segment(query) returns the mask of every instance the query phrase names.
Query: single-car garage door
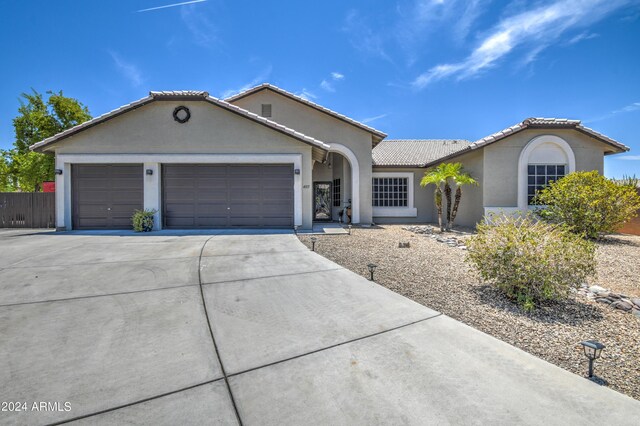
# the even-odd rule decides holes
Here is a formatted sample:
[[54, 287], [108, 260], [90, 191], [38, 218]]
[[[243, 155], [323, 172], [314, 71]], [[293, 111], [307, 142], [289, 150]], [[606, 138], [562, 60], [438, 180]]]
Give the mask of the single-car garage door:
[[236, 227], [259, 228], [293, 228], [293, 165], [223, 164], [177, 164], [162, 166], [163, 191], [163, 215], [165, 228], [217, 228]]
[[131, 229], [131, 217], [135, 209], [143, 209], [143, 164], [128, 165], [130, 164], [115, 165], [73, 164], [72, 169], [72, 178], [73, 229]]

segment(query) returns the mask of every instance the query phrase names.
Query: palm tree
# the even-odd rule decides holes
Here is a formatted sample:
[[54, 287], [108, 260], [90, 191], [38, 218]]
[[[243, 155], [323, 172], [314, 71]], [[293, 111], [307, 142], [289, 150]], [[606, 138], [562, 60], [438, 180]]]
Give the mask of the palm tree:
[[[435, 203], [437, 208], [438, 216], [438, 220], [441, 231], [445, 230], [442, 221], [442, 187], [444, 184], [444, 192], [447, 203], [446, 206], [446, 230], [450, 230], [452, 227], [457, 214], [462, 194], [461, 187], [465, 185], [477, 185], [477, 181], [471, 177], [471, 175], [465, 172], [461, 163], [442, 163], [436, 167], [428, 170], [427, 169], [420, 183], [423, 187], [433, 183], [436, 187], [434, 194]], [[455, 200], [452, 204], [451, 193], [452, 195], [451, 182], [455, 182], [456, 188]]]
[[431, 184], [435, 184], [434, 198], [438, 216], [438, 220], [441, 231], [444, 231], [442, 219], [442, 185], [449, 186], [448, 182], [449, 176], [446, 163], [443, 163], [436, 167], [425, 172], [425, 173], [420, 183], [421, 186], [425, 187]]
[[462, 194], [462, 190], [461, 187], [465, 185], [470, 185], [477, 186], [478, 182], [468, 173], [464, 171], [460, 163], [455, 163], [460, 165], [458, 172], [453, 178], [457, 186], [455, 195], [455, 199], [451, 215], [451, 219], [448, 225], [450, 230], [453, 226], [454, 221], [457, 214]]

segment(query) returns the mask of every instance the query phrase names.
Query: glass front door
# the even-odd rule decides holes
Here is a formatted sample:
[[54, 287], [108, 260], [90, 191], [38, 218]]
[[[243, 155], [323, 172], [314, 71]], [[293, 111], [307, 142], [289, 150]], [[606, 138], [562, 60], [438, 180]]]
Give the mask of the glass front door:
[[332, 217], [331, 210], [331, 182], [314, 182], [314, 221], [330, 221]]

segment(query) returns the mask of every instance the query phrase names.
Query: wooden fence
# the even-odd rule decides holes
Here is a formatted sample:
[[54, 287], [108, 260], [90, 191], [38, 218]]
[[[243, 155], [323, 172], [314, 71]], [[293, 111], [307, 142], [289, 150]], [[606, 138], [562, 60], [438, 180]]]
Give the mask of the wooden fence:
[[55, 227], [55, 192], [45, 193], [39, 192], [37, 193], [0, 193], [0, 228], [51, 228]]
[[[625, 224], [619, 231], [621, 233], [637, 235], [640, 235], [640, 210], [636, 213], [638, 214], [635, 218]], [[640, 188], [637, 189], [638, 195], [640, 195]]]

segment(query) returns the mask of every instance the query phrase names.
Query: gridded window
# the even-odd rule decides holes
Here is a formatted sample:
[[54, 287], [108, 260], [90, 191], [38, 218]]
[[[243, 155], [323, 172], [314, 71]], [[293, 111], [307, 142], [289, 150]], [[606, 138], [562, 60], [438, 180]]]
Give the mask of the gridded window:
[[537, 192], [545, 187], [550, 181], [556, 181], [566, 175], [566, 165], [552, 165], [530, 164], [528, 166], [528, 204], [530, 205], [534, 204], [534, 198]]
[[264, 117], [271, 117], [272, 115], [272, 105], [270, 104], [262, 104], [261, 107], [261, 116]]
[[408, 179], [399, 177], [382, 177], [378, 178], [374, 177], [372, 182], [373, 186], [372, 195], [372, 205], [375, 207], [408, 207]]
[[340, 207], [341, 205], [341, 183], [340, 179], [334, 179], [333, 182], [333, 206], [336, 207]]

